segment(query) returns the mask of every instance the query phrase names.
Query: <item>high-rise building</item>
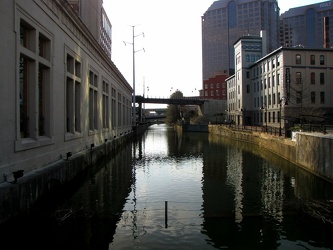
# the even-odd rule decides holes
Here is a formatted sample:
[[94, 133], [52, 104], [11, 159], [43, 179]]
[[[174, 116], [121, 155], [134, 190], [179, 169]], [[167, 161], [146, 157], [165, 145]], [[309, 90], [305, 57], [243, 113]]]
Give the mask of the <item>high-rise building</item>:
[[[333, 1], [328, 1], [319, 3], [293, 8], [280, 15], [280, 40], [281, 46], [292, 47], [297, 46], [301, 47], [322, 48], [325, 42], [324, 39], [324, 18], [326, 18], [326, 25], [327, 31], [333, 24]], [[326, 37], [328, 41], [332, 41], [333, 37], [333, 32], [332, 34], [326, 33]], [[325, 47], [330, 47], [327, 42]]]
[[109, 57], [111, 58], [111, 45], [112, 41], [111, 36], [112, 26], [105, 11], [103, 7], [103, 0], [96, 0], [92, 1], [84, 0], [68, 0], [69, 3], [95, 38], [100, 44]]
[[259, 36], [261, 31], [265, 31], [267, 41], [265, 49], [268, 53], [279, 47], [279, 9], [277, 0], [265, 0], [259, 1], [255, 0], [241, 0], [237, 1], [231, 0], [222, 0], [214, 2], [202, 16], [202, 55], [203, 77], [203, 81], [213, 78], [219, 75], [225, 75], [229, 76], [235, 73], [234, 48], [234, 43], [241, 37], [245, 35], [250, 35]]

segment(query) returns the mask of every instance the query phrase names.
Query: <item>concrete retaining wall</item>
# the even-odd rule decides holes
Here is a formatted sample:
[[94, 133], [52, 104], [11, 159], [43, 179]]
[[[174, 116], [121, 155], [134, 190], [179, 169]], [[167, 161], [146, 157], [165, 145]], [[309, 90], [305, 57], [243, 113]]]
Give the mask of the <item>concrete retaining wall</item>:
[[[23, 175], [23, 177], [17, 179], [17, 184], [12, 181], [6, 182], [0, 184], [0, 224], [1, 224], [20, 215], [28, 213], [38, 200], [45, 198], [49, 194], [53, 192], [59, 192], [64, 186], [68, 185], [76, 179], [80, 178], [84, 179], [85, 175], [98, 171], [99, 162], [107, 159], [113, 156], [123, 149], [121, 148], [132, 140], [135, 133], [130, 133], [111, 141], [107, 141], [104, 143], [76, 154], [67, 159], [63, 159], [39, 169]], [[143, 133], [145, 131], [140, 128], [139, 132]]]
[[194, 132], [208, 132], [208, 125], [204, 125], [190, 124], [186, 124], [182, 125], [182, 127], [183, 131]]
[[297, 133], [296, 138], [296, 158], [298, 164], [306, 167], [310, 171], [318, 175], [328, 179], [333, 182], [333, 137], [329, 135], [301, 133]]
[[258, 132], [244, 131], [234, 131], [225, 126], [215, 125], [209, 125], [209, 133], [216, 134], [220, 136], [224, 136], [229, 138], [256, 144], [270, 151], [308, 171], [328, 181], [333, 183], [333, 138], [329, 136], [315, 134], [297, 133], [296, 141], [267, 134]]

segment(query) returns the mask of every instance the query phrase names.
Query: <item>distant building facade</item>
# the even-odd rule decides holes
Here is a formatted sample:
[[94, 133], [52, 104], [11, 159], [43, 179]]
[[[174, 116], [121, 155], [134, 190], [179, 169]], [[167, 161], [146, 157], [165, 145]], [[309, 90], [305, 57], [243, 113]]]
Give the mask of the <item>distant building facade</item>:
[[214, 99], [227, 100], [227, 89], [225, 79], [226, 81], [227, 75], [218, 75], [216, 76], [207, 80], [204, 80], [204, 93], [205, 99]]
[[[234, 46], [235, 56], [235, 74], [227, 79], [228, 97], [228, 108], [229, 120], [237, 122], [237, 124], [242, 124], [246, 122], [242, 120], [246, 111], [247, 112], [252, 100], [244, 97], [251, 92], [250, 89], [249, 82], [251, 78], [249, 69], [251, 66], [253, 64], [262, 57], [262, 38], [257, 36], [243, 36], [236, 42]], [[246, 115], [247, 123], [251, 123], [250, 118]]]
[[[0, 25], [0, 34], [7, 34], [0, 40], [0, 48], [2, 55], [0, 61], [0, 74], [3, 79], [0, 83], [0, 115], [0, 123], [2, 128], [0, 132], [0, 150], [2, 154], [0, 158], [0, 183], [6, 181], [7, 177], [12, 179], [12, 172], [22, 169], [26, 173], [63, 159], [67, 152], [75, 154], [87, 150], [91, 144], [98, 145], [109, 139], [117, 138], [132, 131], [132, 88], [111, 60], [94, 34], [77, 14], [75, 9], [65, 0], [17, 0], [9, 5], [7, 1], [0, 1], [0, 23], [6, 25]], [[102, 17], [94, 13], [91, 17], [96, 26], [100, 27]]]
[[289, 127], [296, 123], [309, 122], [331, 124], [333, 116], [333, 89], [331, 88], [333, 73], [333, 49], [321, 49], [299, 48], [282, 47], [263, 57], [251, 64], [248, 64], [246, 58], [255, 52], [246, 49], [246, 44], [251, 40], [260, 43], [260, 39], [242, 37], [235, 45], [236, 63], [236, 74], [227, 79], [228, 89], [228, 115], [229, 119], [240, 125], [264, 125], [272, 127]]
[[236, 1], [232, 0], [220, 0], [213, 3], [202, 17], [202, 55], [203, 81], [213, 78], [219, 75], [225, 75], [229, 76], [233, 74], [235, 69], [234, 54], [234, 50], [233, 45], [239, 38], [245, 35], [254, 35], [258, 36], [262, 30], [266, 30], [267, 39], [266, 50], [270, 52], [279, 47], [279, 8], [276, 0], [265, 0], [261, 1], [247, 0]]
[[[325, 2], [308, 5], [289, 9], [289, 10], [284, 13], [280, 15], [280, 42], [281, 46], [288, 47], [300, 46], [312, 48], [323, 48], [325, 43], [325, 36], [327, 37], [329, 41], [333, 41], [333, 33], [329, 31], [329, 27], [332, 27], [333, 23], [333, 1], [325, 1]], [[325, 26], [324, 18], [328, 18], [326, 22], [328, 33], [324, 36]], [[325, 46], [330, 47], [331, 45]]]

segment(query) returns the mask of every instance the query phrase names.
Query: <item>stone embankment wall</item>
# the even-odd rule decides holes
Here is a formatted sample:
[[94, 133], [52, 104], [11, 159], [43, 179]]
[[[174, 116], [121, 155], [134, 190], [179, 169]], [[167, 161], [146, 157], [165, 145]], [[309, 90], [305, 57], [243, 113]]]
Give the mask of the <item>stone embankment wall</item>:
[[65, 187], [76, 181], [85, 180], [86, 176], [90, 176], [98, 171], [101, 166], [105, 166], [100, 162], [107, 161], [121, 150], [126, 144], [131, 142], [136, 136], [144, 133], [149, 125], [138, 126], [136, 131], [125, 135], [114, 140], [107, 141], [101, 144], [71, 156], [67, 159], [62, 159], [49, 165], [30, 172], [17, 179], [16, 184], [12, 181], [6, 182], [0, 184], [0, 224], [15, 218], [20, 215], [28, 213], [38, 201], [44, 199], [53, 193], [66, 192]]
[[333, 183], [333, 138], [331, 135], [327, 135], [302, 133], [297, 133], [295, 141], [289, 139], [263, 133], [250, 131], [238, 131], [232, 130], [225, 126], [215, 125], [209, 125], [209, 133], [216, 134], [220, 136], [224, 136], [229, 138], [256, 144], [268, 150], [314, 174], [332, 183]]
[[126, 135], [111, 141], [107, 141], [104, 143], [71, 156], [68, 158], [60, 160], [42, 168], [30, 172], [17, 179], [17, 182], [5, 182], [0, 184], [0, 224], [15, 218], [20, 215], [27, 214], [39, 200], [44, 199], [52, 193], [63, 191], [66, 192], [63, 187], [80, 178], [85, 179], [85, 176], [95, 172], [100, 162], [115, 155], [121, 148], [133, 138], [132, 133]]
[[316, 134], [308, 133], [297, 133], [296, 138], [296, 149], [297, 163], [302, 166], [305, 166], [306, 169], [333, 182], [333, 136], [331, 135]]

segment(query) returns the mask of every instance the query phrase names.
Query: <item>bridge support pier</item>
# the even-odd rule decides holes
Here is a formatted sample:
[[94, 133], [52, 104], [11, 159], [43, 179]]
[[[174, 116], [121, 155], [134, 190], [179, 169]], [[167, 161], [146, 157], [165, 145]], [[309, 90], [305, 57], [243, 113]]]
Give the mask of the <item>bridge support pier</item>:
[[143, 113], [142, 108], [142, 103], [139, 103], [139, 106], [137, 111], [138, 117], [138, 122], [141, 123], [143, 122], [142, 117], [142, 111]]

